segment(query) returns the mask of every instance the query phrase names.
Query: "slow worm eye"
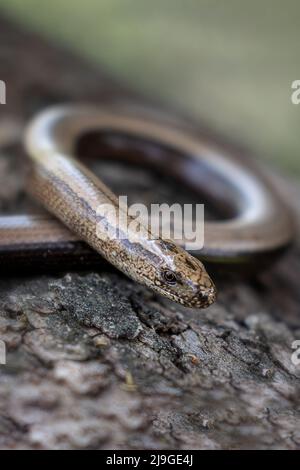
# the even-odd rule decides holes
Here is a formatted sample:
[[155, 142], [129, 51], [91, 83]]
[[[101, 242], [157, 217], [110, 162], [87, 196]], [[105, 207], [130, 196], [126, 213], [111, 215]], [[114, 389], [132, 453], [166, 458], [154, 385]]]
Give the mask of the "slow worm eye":
[[177, 280], [176, 275], [173, 271], [169, 270], [164, 270], [163, 273], [163, 277], [166, 282], [171, 285], [172, 285], [176, 284]]

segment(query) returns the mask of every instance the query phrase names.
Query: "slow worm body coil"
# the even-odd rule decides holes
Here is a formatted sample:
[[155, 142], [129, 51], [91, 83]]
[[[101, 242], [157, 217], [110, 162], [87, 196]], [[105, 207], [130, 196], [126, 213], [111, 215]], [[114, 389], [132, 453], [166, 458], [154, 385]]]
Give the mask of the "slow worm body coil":
[[[130, 277], [174, 301], [189, 307], [208, 307], [215, 299], [216, 289], [199, 258], [219, 262], [234, 261], [239, 262], [268, 253], [276, 253], [289, 244], [294, 233], [290, 213], [268, 181], [257, 170], [246, 165], [227, 153], [205, 143], [196, 134], [150, 119], [137, 117], [107, 109], [102, 110], [91, 106], [63, 106], [53, 108], [42, 113], [30, 124], [26, 133], [26, 150], [34, 165], [29, 190], [62, 224], [47, 216], [42, 217], [26, 216], [0, 218], [0, 251], [16, 246], [23, 250], [27, 247], [43, 252], [43, 247], [70, 246], [78, 240], [83, 240], [113, 265]], [[171, 170], [194, 187], [200, 187], [210, 197], [224, 205], [224, 199], [231, 215], [230, 219], [205, 223], [205, 244], [201, 251], [191, 254], [169, 240], [154, 239], [142, 235], [133, 242], [127, 238], [106, 237], [110, 227], [115, 230], [113, 219], [108, 212], [99, 213], [99, 207], [111, 205], [119, 211], [117, 198], [103, 183], [74, 156], [75, 143], [81, 136], [91, 131], [124, 135], [146, 140], [174, 150], [173, 160], [168, 162]], [[99, 237], [99, 219], [107, 229], [105, 238]], [[146, 158], [158, 161], [158, 153]], [[118, 232], [126, 228], [119, 226]]]

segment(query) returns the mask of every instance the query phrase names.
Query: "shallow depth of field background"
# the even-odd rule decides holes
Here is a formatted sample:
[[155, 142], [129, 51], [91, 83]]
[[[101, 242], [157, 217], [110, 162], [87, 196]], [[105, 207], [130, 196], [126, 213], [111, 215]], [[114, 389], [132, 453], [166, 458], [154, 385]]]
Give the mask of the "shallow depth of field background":
[[291, 103], [291, 82], [300, 78], [300, 2], [296, 0], [150, 0], [53, 0], [45, 2], [38, 0], [0, 0], [0, 14], [5, 13], [27, 27], [71, 48], [91, 61], [102, 65], [117, 78], [126, 82], [133, 88], [160, 99], [204, 121], [211, 127], [247, 146], [259, 156], [270, 159], [290, 173], [300, 175], [300, 105], [296, 106]]

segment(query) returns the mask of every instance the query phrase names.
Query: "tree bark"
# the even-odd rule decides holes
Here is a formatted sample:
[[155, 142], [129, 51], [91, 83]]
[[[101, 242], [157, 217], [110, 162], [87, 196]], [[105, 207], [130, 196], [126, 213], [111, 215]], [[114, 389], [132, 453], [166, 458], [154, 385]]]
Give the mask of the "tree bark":
[[[0, 282], [0, 338], [7, 346], [7, 364], [0, 366], [0, 447], [4, 449], [265, 449], [295, 449], [300, 447], [299, 396], [300, 365], [294, 365], [292, 343], [300, 337], [300, 254], [298, 242], [273, 268], [250, 279], [218, 280], [219, 298], [215, 305], [204, 311], [185, 309], [162, 298], [129, 280], [116, 271], [105, 268], [83, 272], [68, 272], [27, 276], [3, 277]], [[101, 70], [96, 70], [66, 51], [56, 48], [37, 37], [20, 31], [2, 19], [0, 25], [0, 45], [1, 79], [7, 83], [7, 105], [0, 106], [0, 170], [1, 174], [0, 209], [3, 213], [41, 210], [28, 200], [24, 191], [26, 163], [21, 143], [22, 126], [38, 110], [57, 102], [89, 101], [109, 104], [131, 102], [137, 107], [146, 105], [161, 108], [116, 83]], [[158, 196], [174, 197], [176, 190], [169, 181], [141, 169], [129, 169], [120, 163], [113, 167], [107, 161], [96, 168], [123, 195], [129, 187], [132, 199], [142, 194], [143, 201], [153, 197], [153, 185]], [[277, 183], [288, 199], [297, 202], [300, 195], [300, 187], [278, 176]], [[211, 138], [202, 125], [198, 130]]]

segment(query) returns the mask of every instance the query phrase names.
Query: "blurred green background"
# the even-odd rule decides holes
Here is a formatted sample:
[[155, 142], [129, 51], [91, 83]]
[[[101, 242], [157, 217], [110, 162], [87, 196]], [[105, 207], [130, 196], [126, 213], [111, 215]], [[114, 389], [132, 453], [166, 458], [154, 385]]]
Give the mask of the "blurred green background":
[[60, 43], [66, 44], [93, 62], [104, 65], [110, 73], [130, 84], [133, 88], [164, 100], [205, 121], [212, 128], [246, 145], [260, 156], [271, 159], [289, 172], [300, 176], [300, 106], [291, 104], [291, 82], [300, 78], [299, 42], [300, 36], [300, 0], [86, 0], [53, 0], [45, 2], [38, 0], [0, 0], [0, 9], [20, 22]]

